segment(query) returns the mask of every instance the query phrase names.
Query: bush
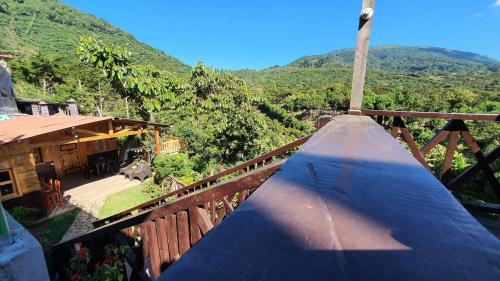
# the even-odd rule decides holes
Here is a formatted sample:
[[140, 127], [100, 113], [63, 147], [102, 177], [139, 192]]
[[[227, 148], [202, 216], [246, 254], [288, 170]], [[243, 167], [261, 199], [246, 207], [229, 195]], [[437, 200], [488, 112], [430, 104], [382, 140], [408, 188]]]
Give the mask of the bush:
[[34, 224], [34, 223], [39, 212], [37, 208], [25, 206], [26, 205], [23, 205], [12, 208], [9, 212], [14, 217], [14, 219], [26, 228]]
[[258, 105], [259, 109], [264, 113], [268, 115], [270, 118], [275, 119], [284, 124], [285, 126], [297, 129], [301, 131], [309, 133], [313, 131], [311, 127], [305, 123], [302, 122], [292, 115], [285, 110], [276, 105], [270, 103], [270, 102], [263, 100]]
[[156, 157], [153, 164], [154, 172], [155, 172], [154, 179], [154, 183], [158, 185], [162, 183], [168, 176], [172, 175], [178, 178], [188, 177], [194, 174], [193, 167], [194, 169], [194, 163], [189, 158], [187, 154], [183, 153], [172, 155], [168, 155]]

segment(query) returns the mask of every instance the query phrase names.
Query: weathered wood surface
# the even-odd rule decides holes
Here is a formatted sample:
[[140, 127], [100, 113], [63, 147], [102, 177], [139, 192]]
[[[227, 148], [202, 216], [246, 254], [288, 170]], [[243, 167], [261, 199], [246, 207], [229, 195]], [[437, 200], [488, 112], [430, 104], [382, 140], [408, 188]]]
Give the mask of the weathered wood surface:
[[[359, 20], [357, 46], [355, 53], [352, 86], [352, 90], [349, 111], [357, 111], [361, 110], [365, 80], [368, 56], [369, 43], [372, 26], [373, 18], [366, 20], [360, 17]], [[366, 8], [374, 8], [375, 0], [363, 0], [362, 7], [362, 11]]]
[[437, 179], [433, 176], [381, 127], [368, 117], [344, 115], [336, 118], [312, 137], [299, 152], [294, 155], [228, 218], [162, 274], [159, 280], [341, 280], [496, 280], [500, 280], [500, 242], [472, 217]]
[[500, 114], [488, 114], [466, 113], [450, 113], [428, 112], [399, 111], [375, 110], [362, 110], [361, 113], [362, 115], [373, 116], [388, 116], [403, 117], [426, 118], [436, 119], [459, 120], [463, 120], [486, 121], [500, 121]]

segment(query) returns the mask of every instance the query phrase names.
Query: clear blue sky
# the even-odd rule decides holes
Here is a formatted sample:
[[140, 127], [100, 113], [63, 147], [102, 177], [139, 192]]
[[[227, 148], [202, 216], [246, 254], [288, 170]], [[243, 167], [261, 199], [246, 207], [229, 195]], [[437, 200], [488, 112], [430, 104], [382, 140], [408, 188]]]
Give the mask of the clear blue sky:
[[[357, 22], [362, 0], [310, 0], [304, 1], [286, 0], [254, 0], [250, 1], [234, 0], [177, 1], [153, 0], [141, 1], [121, 0], [62, 0], [86, 13], [91, 13], [132, 34], [139, 40], [165, 52], [192, 66], [200, 59], [206, 64], [221, 69], [260, 69], [276, 65], [284, 65], [304, 55], [321, 54], [335, 49], [355, 47]], [[391, 44], [445, 47], [458, 50], [474, 52], [500, 59], [500, 0], [376, 0], [371, 46]]]

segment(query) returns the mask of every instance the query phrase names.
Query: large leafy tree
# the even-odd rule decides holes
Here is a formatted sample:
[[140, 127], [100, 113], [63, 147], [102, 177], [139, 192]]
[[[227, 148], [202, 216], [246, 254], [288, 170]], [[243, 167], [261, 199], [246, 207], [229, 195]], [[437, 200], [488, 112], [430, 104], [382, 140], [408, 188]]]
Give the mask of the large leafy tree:
[[176, 76], [169, 72], [161, 70], [151, 65], [137, 65], [131, 64], [129, 57], [130, 55], [129, 51], [118, 46], [108, 45], [91, 37], [83, 37], [77, 49], [77, 53], [82, 61], [90, 64], [96, 68], [102, 70], [105, 75], [110, 78], [115, 89], [125, 96], [136, 102], [143, 116], [151, 120], [155, 120], [155, 115], [166, 103], [175, 103], [176, 95], [182, 92], [183, 88]]

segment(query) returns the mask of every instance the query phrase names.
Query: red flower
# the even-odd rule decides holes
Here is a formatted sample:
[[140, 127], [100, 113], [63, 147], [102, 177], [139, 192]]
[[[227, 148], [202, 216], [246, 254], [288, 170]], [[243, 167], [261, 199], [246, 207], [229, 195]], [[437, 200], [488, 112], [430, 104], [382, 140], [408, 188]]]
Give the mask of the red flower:
[[103, 263], [104, 264], [110, 265], [111, 264], [111, 260], [108, 258], [106, 258]]
[[71, 281], [80, 281], [81, 279], [81, 275], [79, 274], [73, 274], [71, 277]]
[[79, 252], [79, 256], [82, 258], [87, 254], [88, 250], [87, 248], [82, 247]]

